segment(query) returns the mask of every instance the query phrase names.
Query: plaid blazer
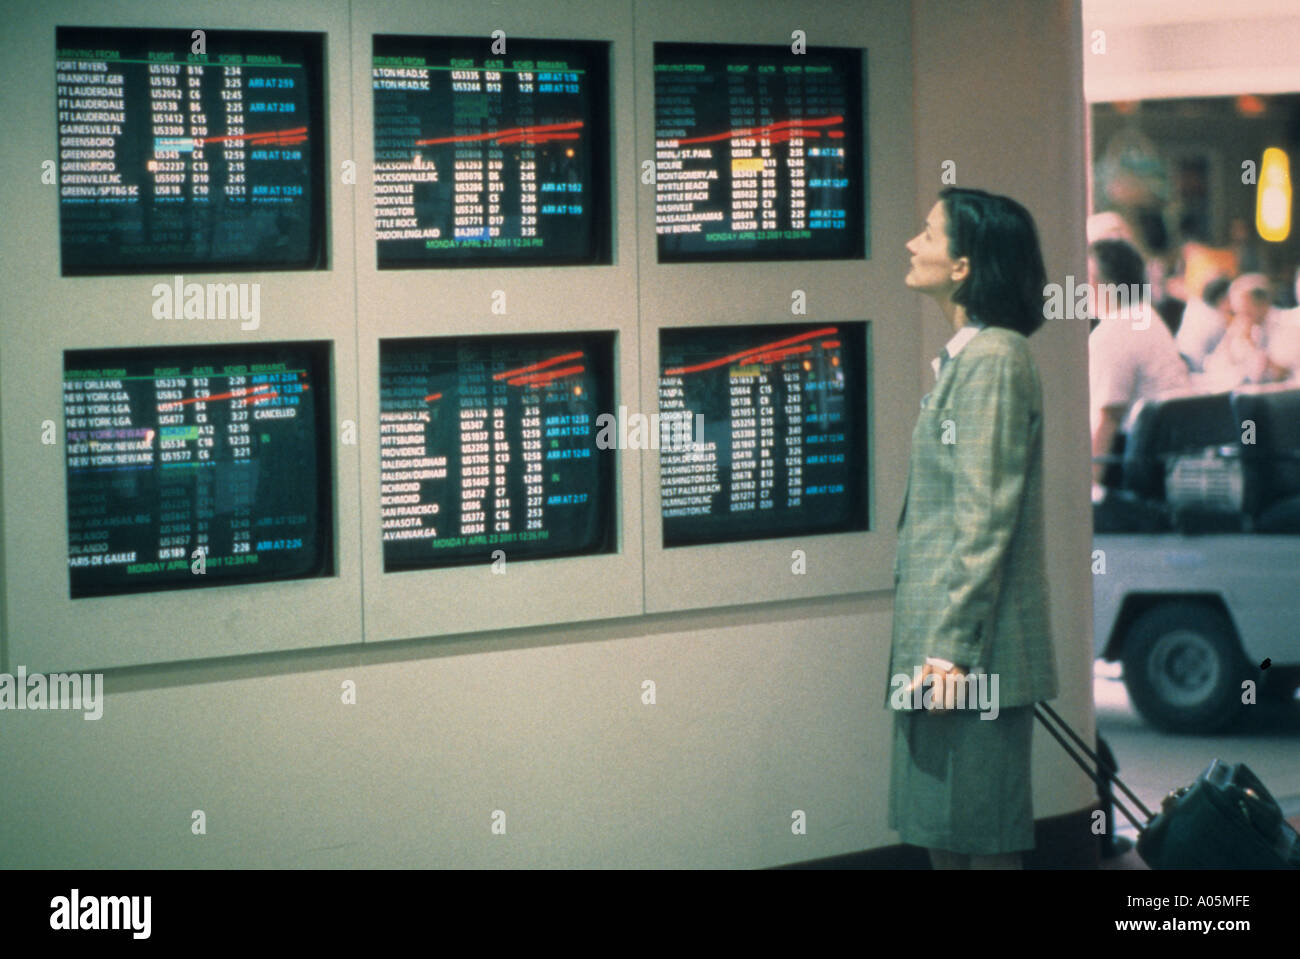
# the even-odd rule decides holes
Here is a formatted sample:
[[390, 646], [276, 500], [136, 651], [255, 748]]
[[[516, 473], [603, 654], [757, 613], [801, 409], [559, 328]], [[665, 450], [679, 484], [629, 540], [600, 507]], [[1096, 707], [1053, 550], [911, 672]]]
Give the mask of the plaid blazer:
[[1017, 332], [993, 326], [983, 328], [942, 369], [935, 387], [923, 400], [913, 435], [907, 491], [899, 521], [890, 676], [909, 675], [930, 656], [949, 660], [971, 672], [998, 673], [1000, 709], [1053, 698], [1058, 689], [1050, 627], [1045, 557], [1042, 388], [1025, 336]]

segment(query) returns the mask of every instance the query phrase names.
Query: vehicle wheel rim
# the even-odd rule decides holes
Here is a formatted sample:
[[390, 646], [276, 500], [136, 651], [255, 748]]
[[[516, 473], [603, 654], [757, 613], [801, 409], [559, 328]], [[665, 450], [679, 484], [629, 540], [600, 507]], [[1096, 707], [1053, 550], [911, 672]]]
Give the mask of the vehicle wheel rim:
[[1189, 630], [1180, 630], [1163, 635], [1154, 645], [1148, 658], [1148, 674], [1153, 689], [1161, 699], [1170, 704], [1181, 707], [1194, 707], [1204, 703], [1218, 683], [1220, 664], [1213, 645], [1200, 634]]

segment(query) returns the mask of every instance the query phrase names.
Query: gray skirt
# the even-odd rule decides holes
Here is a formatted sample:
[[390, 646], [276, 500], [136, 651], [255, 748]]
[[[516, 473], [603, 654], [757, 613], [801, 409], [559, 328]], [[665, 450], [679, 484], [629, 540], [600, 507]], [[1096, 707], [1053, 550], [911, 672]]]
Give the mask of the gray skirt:
[[963, 854], [987, 855], [1032, 849], [1035, 845], [1030, 770], [1033, 713], [1031, 705], [1003, 709], [995, 720], [981, 720], [976, 710], [958, 710], [939, 715], [918, 711], [895, 711], [888, 821], [905, 843]]

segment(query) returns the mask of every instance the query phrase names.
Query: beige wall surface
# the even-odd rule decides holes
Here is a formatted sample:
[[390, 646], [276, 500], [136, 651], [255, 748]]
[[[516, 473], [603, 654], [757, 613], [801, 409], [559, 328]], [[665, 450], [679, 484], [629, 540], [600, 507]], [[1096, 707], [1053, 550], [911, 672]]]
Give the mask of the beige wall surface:
[[[898, 840], [885, 823], [891, 717], [884, 709], [892, 601], [888, 589], [109, 671], [103, 718], [87, 722], [76, 712], [0, 712], [0, 867], [768, 867], [890, 845]], [[636, 251], [621, 250], [610, 287], [636, 286], [643, 338], [646, 302], [659, 311], [730, 282], [736, 316], [782, 319], [793, 283], [842, 319], [871, 319], [877, 366], [892, 370], [874, 427], [876, 528], [891, 531], [900, 503], [911, 412], [930, 383], [928, 360], [946, 340], [939, 315], [903, 289], [904, 245], [940, 187], [944, 160], [953, 160], [958, 181], [1018, 197], [1036, 215], [1052, 280], [1079, 273], [1083, 259], [1084, 144], [1078, 6], [1068, 1], [678, 4], [632, 0], [616, 7], [614, 73], [648, 39], [784, 43], [795, 28], [869, 50], [871, 258], [852, 276], [844, 264], [807, 263], [727, 280], [726, 268], [663, 270], [643, 253], [654, 233], [643, 220], [635, 228]], [[1058, 706], [1085, 736], [1091, 735], [1090, 587], [1085, 322], [1050, 322], [1031, 342], [1046, 385], [1053, 630], [1064, 689]], [[13, 299], [0, 306], [4, 522], [28, 507], [10, 476], [41, 453], [13, 435], [41, 411], [13, 395], [9, 377], [24, 361], [15, 354]], [[1046, 736], [1037, 736], [1034, 811], [1041, 818], [1086, 808], [1094, 788]], [[23, 194], [14, 184], [52, 146], [0, 150], [0, 206], [6, 211]], [[373, 23], [382, 4], [297, 2], [296, 28], [309, 30], [316, 14]], [[25, 295], [23, 310], [40, 313], [67, 295], [59, 278]], [[49, 233], [54, 195], [23, 207], [28, 231]], [[863, 583], [878, 583], [878, 568], [889, 569], [893, 539], [876, 538]], [[508, 32], [515, 4], [479, 4], [468, 31], [496, 15]], [[582, 22], [582, 3], [559, 4], [550, 36]], [[102, 8], [138, 24], [152, 19], [150, 4], [107, 4]], [[52, 48], [52, 39], [11, 24], [8, 43]], [[615, 133], [630, 118], [637, 90], [616, 90]], [[25, 574], [22, 558], [2, 553], [6, 595]], [[7, 257], [16, 241], [0, 237], [0, 275], [9, 287], [20, 279]], [[356, 306], [346, 295], [329, 322], [356, 329]], [[638, 59], [631, 75], [638, 87], [652, 81], [648, 65]], [[61, 576], [37, 586], [54, 598], [66, 595]], [[194, 835], [192, 815], [206, 814], [206, 835]], [[795, 811], [806, 814], [806, 835], [791, 829]], [[344, 683], [355, 682], [355, 705], [341, 701]], [[204, 641], [202, 622], [176, 623]], [[635, 158], [615, 157], [630, 176]], [[356, 72], [330, 70], [331, 84]], [[335, 247], [346, 246], [348, 232], [335, 233]]]

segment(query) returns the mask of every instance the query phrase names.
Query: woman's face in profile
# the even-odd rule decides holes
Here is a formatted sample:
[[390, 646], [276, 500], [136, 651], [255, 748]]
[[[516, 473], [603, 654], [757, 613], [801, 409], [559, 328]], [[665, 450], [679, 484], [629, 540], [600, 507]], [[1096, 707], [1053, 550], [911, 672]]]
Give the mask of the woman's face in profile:
[[906, 248], [911, 255], [910, 268], [905, 277], [905, 283], [910, 289], [933, 294], [941, 294], [956, 288], [958, 284], [952, 278], [957, 263], [949, 256], [948, 245], [947, 224], [943, 201], [934, 204], [920, 233], [906, 244]]

